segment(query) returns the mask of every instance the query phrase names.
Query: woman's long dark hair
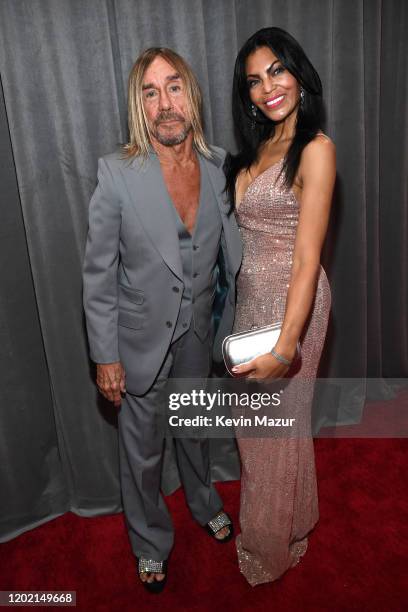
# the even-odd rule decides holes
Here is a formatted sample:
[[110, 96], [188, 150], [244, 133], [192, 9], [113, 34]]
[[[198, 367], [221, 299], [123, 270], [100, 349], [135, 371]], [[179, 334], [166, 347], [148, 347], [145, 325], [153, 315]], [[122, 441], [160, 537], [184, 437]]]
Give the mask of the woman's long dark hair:
[[318, 74], [297, 41], [288, 32], [276, 27], [268, 27], [258, 31], [248, 39], [241, 49], [237, 57], [234, 70], [232, 102], [232, 110], [234, 125], [239, 141], [239, 151], [237, 155], [227, 154], [224, 166], [226, 177], [226, 189], [233, 207], [235, 203], [235, 183], [238, 173], [244, 168], [248, 169], [256, 161], [261, 145], [274, 135], [275, 124], [258, 110], [256, 117], [251, 114], [251, 103], [246, 75], [246, 61], [249, 55], [259, 48], [268, 47], [273, 52], [283, 65], [296, 79], [304, 91], [304, 100], [298, 108], [297, 120], [294, 138], [284, 160], [283, 169], [286, 187], [292, 186], [300, 161], [301, 154], [306, 145], [313, 139], [321, 128], [323, 118], [322, 85]]

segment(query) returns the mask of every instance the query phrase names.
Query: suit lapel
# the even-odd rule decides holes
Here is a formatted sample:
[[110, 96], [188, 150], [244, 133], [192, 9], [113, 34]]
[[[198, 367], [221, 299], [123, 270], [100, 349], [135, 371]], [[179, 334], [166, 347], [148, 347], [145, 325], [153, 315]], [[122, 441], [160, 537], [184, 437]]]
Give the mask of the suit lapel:
[[230, 204], [228, 199], [224, 191], [225, 185], [225, 178], [221, 167], [222, 161], [220, 158], [216, 157], [210, 160], [202, 156], [207, 168], [210, 179], [217, 201], [220, 210], [227, 249], [227, 254], [230, 265], [231, 272], [235, 275], [240, 266], [242, 257], [242, 246], [238, 228], [234, 213], [228, 215]]
[[137, 214], [146, 232], [166, 264], [179, 279], [183, 281], [183, 275], [178, 236], [173, 212], [170, 207], [169, 196], [163, 178], [159, 160], [156, 154], [152, 154], [142, 163], [138, 158], [128, 165], [121, 168], [130, 197], [135, 206]]

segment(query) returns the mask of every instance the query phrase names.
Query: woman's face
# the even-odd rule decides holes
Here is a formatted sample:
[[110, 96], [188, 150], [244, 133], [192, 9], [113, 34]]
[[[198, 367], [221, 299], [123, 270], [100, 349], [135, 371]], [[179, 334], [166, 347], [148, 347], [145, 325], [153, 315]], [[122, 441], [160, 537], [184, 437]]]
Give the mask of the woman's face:
[[297, 112], [300, 100], [300, 87], [298, 82], [294, 76], [285, 68], [269, 47], [261, 47], [248, 56], [246, 63], [246, 71], [249, 96], [252, 102], [263, 114], [274, 122], [278, 122], [282, 121], [293, 112]]

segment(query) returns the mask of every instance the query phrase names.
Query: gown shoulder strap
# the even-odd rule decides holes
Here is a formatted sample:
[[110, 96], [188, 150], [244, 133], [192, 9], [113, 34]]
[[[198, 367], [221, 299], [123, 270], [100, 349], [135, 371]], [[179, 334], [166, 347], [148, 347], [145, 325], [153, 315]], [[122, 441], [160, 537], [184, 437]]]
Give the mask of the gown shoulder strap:
[[326, 139], [327, 140], [331, 141], [331, 140], [327, 135], [322, 132], [318, 132], [315, 137], [321, 136], [322, 137]]

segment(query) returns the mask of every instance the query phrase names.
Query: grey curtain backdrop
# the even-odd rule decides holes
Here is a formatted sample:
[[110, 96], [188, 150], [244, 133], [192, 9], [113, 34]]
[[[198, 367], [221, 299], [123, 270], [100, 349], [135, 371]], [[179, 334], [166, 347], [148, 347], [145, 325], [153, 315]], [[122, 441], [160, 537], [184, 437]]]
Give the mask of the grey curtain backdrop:
[[[375, 377], [386, 392], [385, 378], [408, 376], [407, 332], [408, 280], [407, 225], [408, 123], [407, 114], [408, 2], [401, 0], [0, 0], [0, 69], [2, 89], [0, 104], [1, 190], [0, 400], [0, 539], [5, 540], [69, 510], [85, 516], [120, 511], [115, 411], [97, 397], [90, 364], [81, 303], [81, 268], [87, 228], [87, 205], [95, 185], [97, 159], [126, 140], [126, 78], [137, 55], [147, 46], [165, 45], [174, 48], [189, 61], [200, 80], [204, 94], [206, 130], [210, 142], [231, 150], [235, 148], [230, 111], [232, 74], [236, 53], [246, 38], [262, 26], [275, 25], [289, 30], [301, 43], [322, 77], [327, 111], [327, 131], [338, 147], [338, 178], [334, 208], [324, 258], [333, 293], [333, 310], [321, 375], [336, 377]], [[219, 442], [213, 448], [214, 475], [218, 478], [238, 477], [238, 460], [232, 444]], [[177, 473], [171, 456], [167, 455], [163, 482], [167, 492], [177, 487]], [[358, 413], [366, 398], [368, 389], [360, 382], [352, 406]], [[344, 397], [336, 416], [347, 420], [351, 406]]]

